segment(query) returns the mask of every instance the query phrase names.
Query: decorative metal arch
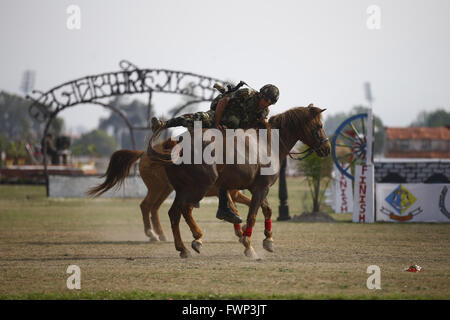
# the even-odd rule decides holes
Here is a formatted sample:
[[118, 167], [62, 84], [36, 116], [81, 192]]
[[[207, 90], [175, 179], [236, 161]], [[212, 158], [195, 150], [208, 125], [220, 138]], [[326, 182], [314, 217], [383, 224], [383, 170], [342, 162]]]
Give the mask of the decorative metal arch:
[[91, 103], [100, 99], [121, 95], [129, 94], [150, 93], [149, 101], [153, 92], [169, 93], [183, 95], [195, 98], [195, 102], [212, 101], [216, 93], [213, 87], [214, 83], [218, 83], [222, 85], [226, 85], [225, 81], [192, 73], [163, 69], [140, 69], [129, 61], [123, 60], [118, 64], [122, 70], [115, 72], [104, 73], [96, 75], [87, 76], [64, 83], [55, 87], [44, 93], [34, 89], [31, 96], [26, 96], [33, 101], [29, 108], [30, 114], [37, 120], [42, 122], [48, 119], [54, 114], [59, 112], [66, 108], [79, 104]]
[[[162, 69], [141, 69], [127, 60], [120, 60], [119, 65], [119, 71], [87, 76], [63, 83], [45, 92], [33, 90], [31, 95], [27, 96], [32, 102], [29, 108], [30, 115], [38, 121], [46, 123], [42, 137], [43, 142], [52, 121], [63, 109], [81, 104], [97, 104], [118, 113], [125, 122], [129, 130], [133, 148], [136, 148], [134, 130], [150, 130], [151, 101], [153, 92], [175, 94], [187, 96], [194, 99], [172, 110], [172, 117], [193, 103], [212, 101], [217, 93], [212, 87], [216, 83], [226, 86], [227, 82], [210, 77], [187, 72]], [[99, 100], [116, 96], [132, 94], [143, 94], [148, 93], [148, 118], [146, 127], [133, 127], [124, 113], [114, 107]], [[44, 172], [48, 194], [47, 145], [43, 143], [44, 165]]]

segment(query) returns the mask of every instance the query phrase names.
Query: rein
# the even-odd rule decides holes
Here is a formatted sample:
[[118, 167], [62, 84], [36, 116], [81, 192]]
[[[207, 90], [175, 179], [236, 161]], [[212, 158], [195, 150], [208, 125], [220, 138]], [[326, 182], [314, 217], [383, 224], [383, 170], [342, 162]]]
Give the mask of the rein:
[[[309, 147], [307, 147], [309, 148], [301, 152], [289, 152], [288, 155], [292, 160], [300, 161], [305, 159], [312, 155], [315, 150], [313, 148]], [[319, 147], [324, 143], [330, 140], [328, 139], [330, 138], [325, 138], [321, 140], [319, 144]], [[306, 154], [303, 156], [299, 156], [301, 157], [295, 158], [291, 155], [294, 154], [298, 154], [296, 155]]]
[[[299, 161], [303, 160], [307, 158], [311, 155], [313, 154], [314, 150], [312, 148], [308, 147], [309, 148], [301, 152], [289, 152], [288, 155], [292, 160], [295, 160]], [[306, 153], [306, 155], [298, 157], [299, 158], [295, 158], [291, 155], [295, 154], [299, 155], [305, 153]]]
[[[308, 146], [309, 147], [305, 150], [301, 152], [288, 152], [288, 155], [292, 160], [301, 161], [307, 158], [312, 155], [316, 148], [312, 148]], [[327, 136], [327, 138], [321, 139], [318, 146], [319, 147], [324, 143], [325, 143], [330, 140], [329, 139]], [[299, 156], [301, 157], [295, 158], [294, 159], [293, 154], [299, 155], [306, 154], [303, 156]], [[284, 147], [286, 148], [286, 147], [285, 143], [281, 140], [280, 140]]]

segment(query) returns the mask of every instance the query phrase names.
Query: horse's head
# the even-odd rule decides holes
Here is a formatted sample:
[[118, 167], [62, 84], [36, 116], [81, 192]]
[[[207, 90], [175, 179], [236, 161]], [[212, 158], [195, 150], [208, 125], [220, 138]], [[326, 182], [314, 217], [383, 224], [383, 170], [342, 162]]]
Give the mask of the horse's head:
[[284, 138], [280, 138], [282, 143], [289, 150], [285, 150], [288, 152], [297, 141], [300, 140], [312, 150], [316, 152], [318, 156], [325, 157], [329, 155], [331, 150], [331, 146], [327, 136], [323, 128], [321, 117], [321, 113], [326, 110], [315, 107], [311, 104], [307, 107], [295, 107], [270, 118], [269, 122], [272, 128], [280, 129]]
[[331, 145], [327, 136], [323, 128], [323, 125], [321, 117], [321, 113], [326, 110], [315, 107], [312, 103], [306, 108], [308, 115], [308, 119], [305, 123], [304, 129], [300, 138], [301, 141], [315, 151], [317, 155], [321, 157], [325, 157], [329, 155], [331, 150]]

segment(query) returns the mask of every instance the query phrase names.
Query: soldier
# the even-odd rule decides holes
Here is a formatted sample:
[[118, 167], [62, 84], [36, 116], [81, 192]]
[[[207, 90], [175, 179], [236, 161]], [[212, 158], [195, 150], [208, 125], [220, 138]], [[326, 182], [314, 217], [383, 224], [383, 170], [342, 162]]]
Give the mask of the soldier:
[[[214, 87], [222, 93], [212, 101], [210, 109], [206, 112], [199, 112], [190, 114], [186, 114], [166, 121], [162, 121], [156, 118], [152, 118], [152, 128], [154, 132], [161, 127], [167, 128], [171, 127], [182, 126], [186, 127], [190, 130], [193, 129], [194, 121], [202, 121], [203, 128], [211, 128], [215, 127], [223, 130], [227, 128], [232, 129], [267, 128], [267, 118], [269, 111], [268, 107], [277, 102], [279, 95], [279, 91], [276, 86], [269, 84], [262, 87], [259, 92], [250, 88], [238, 89], [246, 83], [241, 81], [237, 86], [227, 91], [217, 83]], [[242, 219], [229, 207], [227, 189], [219, 189], [219, 207], [216, 216], [218, 219], [227, 221], [236, 224], [242, 222]]]
[[59, 163], [59, 154], [57, 149], [53, 141], [53, 137], [51, 133], [47, 133], [44, 139], [42, 146], [42, 152], [44, 149], [44, 144], [45, 142], [46, 146], [47, 155], [50, 155], [51, 159], [51, 163], [54, 165], [58, 165]]

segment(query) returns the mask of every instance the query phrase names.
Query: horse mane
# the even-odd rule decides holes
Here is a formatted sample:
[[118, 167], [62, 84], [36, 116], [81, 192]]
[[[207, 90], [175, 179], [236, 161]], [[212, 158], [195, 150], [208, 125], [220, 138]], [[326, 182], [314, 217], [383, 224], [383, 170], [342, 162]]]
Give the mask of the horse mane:
[[302, 128], [307, 128], [311, 126], [311, 120], [320, 113], [320, 109], [316, 107], [294, 107], [282, 113], [270, 117], [269, 122], [270, 126], [275, 129], [288, 128], [298, 128], [300, 124]]

